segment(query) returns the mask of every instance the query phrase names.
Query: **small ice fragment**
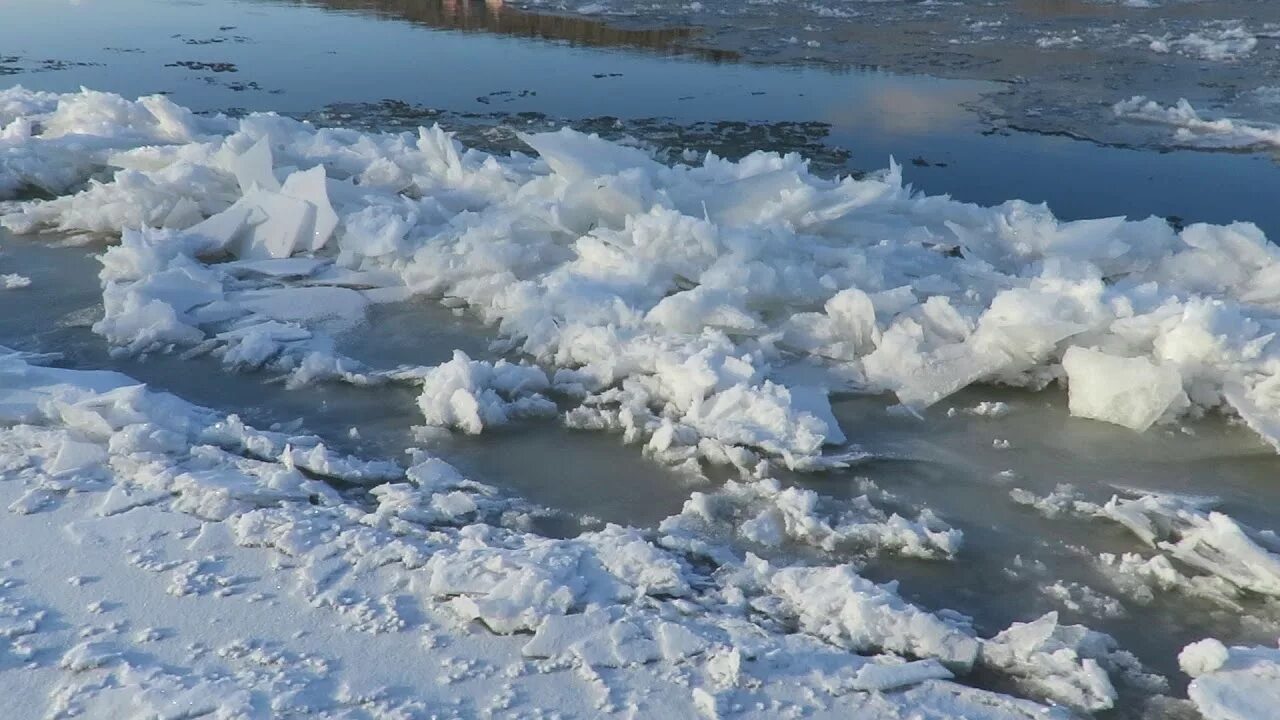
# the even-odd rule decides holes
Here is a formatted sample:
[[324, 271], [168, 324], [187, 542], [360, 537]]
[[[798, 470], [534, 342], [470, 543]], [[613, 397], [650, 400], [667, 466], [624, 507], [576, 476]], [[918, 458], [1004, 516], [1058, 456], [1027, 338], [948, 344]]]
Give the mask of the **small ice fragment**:
[[17, 274], [4, 274], [0, 276], [0, 290], [8, 290], [25, 288], [31, 286], [31, 279], [25, 276]]

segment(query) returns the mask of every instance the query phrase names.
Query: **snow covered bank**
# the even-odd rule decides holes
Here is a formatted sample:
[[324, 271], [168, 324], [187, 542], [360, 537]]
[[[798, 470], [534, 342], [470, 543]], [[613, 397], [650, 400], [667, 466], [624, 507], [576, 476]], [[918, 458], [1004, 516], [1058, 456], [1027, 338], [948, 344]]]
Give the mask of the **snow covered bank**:
[[[118, 373], [41, 368], [34, 357], [0, 350], [0, 494], [11, 503], [0, 522], [23, 564], [7, 563], [0, 589], [1, 631], [11, 642], [3, 658], [25, 669], [20, 709], [60, 717], [128, 708], [155, 713], [176, 706], [227, 717], [273, 712], [337, 718], [358, 708], [370, 717], [418, 717], [434, 706], [455, 717], [510, 710], [521, 717], [574, 707], [589, 713], [763, 716], [792, 713], [804, 716], [1034, 718], [1059, 716], [1049, 707], [949, 682], [976, 662], [984, 642], [954, 616], [932, 615], [858, 575], [855, 566], [781, 566], [731, 550], [715, 521], [679, 522], [653, 536], [616, 525], [573, 538], [551, 539], [527, 532], [528, 509], [421, 453], [409, 469], [333, 454], [315, 438], [260, 431], [145, 387]], [[824, 527], [812, 510], [768, 484], [755, 494], [756, 507], [775, 501], [795, 526]], [[367, 489], [340, 493], [316, 477], [334, 478]], [[1062, 668], [1018, 668], [1021, 675], [1079, 671], [1069, 662]], [[98, 600], [81, 607], [75, 589], [87, 585]], [[73, 554], [56, 550], [69, 539], [82, 548]], [[881, 516], [868, 504], [867, 528]], [[360, 662], [364, 655], [394, 662]]]
[[[564, 417], [572, 427], [618, 430], [675, 463], [707, 461], [751, 468], [760, 457], [778, 457], [797, 469], [847, 462], [848, 449], [826, 458], [823, 447], [846, 443], [826, 400], [828, 390], [891, 391], [908, 407], [926, 407], [969, 384], [991, 382], [1038, 388], [1056, 380], [1069, 385], [1079, 414], [1135, 428], [1213, 409], [1239, 415], [1271, 444], [1280, 444], [1279, 348], [1273, 342], [1280, 288], [1279, 252], [1250, 224], [1172, 228], [1160, 219], [1059, 222], [1047, 208], [1014, 201], [990, 209], [911, 193], [894, 168], [866, 180], [825, 180], [810, 174], [801, 157], [756, 153], [735, 164], [709, 155], [699, 165], [662, 166], [642, 152], [567, 130], [524, 138], [540, 156], [495, 157], [460, 147], [440, 128], [389, 136], [323, 129], [268, 114], [239, 119], [195, 117], [157, 97], [134, 102], [92, 92], [56, 96], [13, 89], [0, 94], [5, 130], [4, 188], [36, 184], [62, 197], [6, 204], [0, 223], [14, 232], [56, 230], [122, 233], [122, 243], [103, 258], [105, 318], [94, 328], [124, 353], [176, 348], [220, 354], [229, 365], [287, 370], [298, 383], [319, 378], [427, 383], [423, 408], [429, 421], [477, 430], [511, 402], [547, 409], [536, 397], [549, 393], [574, 405]], [[410, 294], [432, 295], [492, 322], [526, 357], [555, 371], [526, 398], [450, 386], [443, 368], [367, 369], [335, 354], [327, 335], [360, 320], [368, 304], [398, 300]], [[807, 357], [833, 370], [823, 386], [788, 386], [778, 372]], [[1158, 385], [1143, 372], [1105, 372], [1124, 363], [1158, 369]]]

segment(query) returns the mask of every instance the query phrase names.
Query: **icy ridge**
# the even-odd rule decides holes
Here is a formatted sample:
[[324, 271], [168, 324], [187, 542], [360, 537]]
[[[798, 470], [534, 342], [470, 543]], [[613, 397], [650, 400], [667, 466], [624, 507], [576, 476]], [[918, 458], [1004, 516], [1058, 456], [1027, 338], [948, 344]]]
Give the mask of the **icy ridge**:
[[[548, 379], [552, 391], [576, 403], [564, 417], [572, 427], [618, 430], [674, 464], [707, 461], [751, 468], [764, 455], [804, 469], [845, 461], [823, 450], [846, 442], [827, 400], [829, 390], [893, 391], [905, 406], [923, 408], [972, 383], [995, 382], [1036, 388], [1057, 380], [1069, 385], [1073, 413], [1138, 429], [1212, 409], [1240, 415], [1264, 440], [1280, 446], [1275, 310], [1280, 299], [1278, 252], [1252, 224], [1193, 225], [1177, 232], [1161, 219], [1058, 221], [1047, 208], [1014, 201], [987, 208], [911, 193], [895, 167], [867, 179], [824, 180], [809, 173], [802, 158], [759, 152], [733, 163], [709, 155], [698, 165], [663, 166], [641, 151], [568, 130], [525, 137], [538, 156], [499, 158], [463, 148], [438, 126], [415, 134], [375, 135], [312, 126], [272, 115], [189, 121], [183, 132], [159, 131], [176, 111], [147, 99], [134, 103], [87, 92], [51, 99], [12, 89], [2, 95], [20, 125], [5, 142], [32, 154], [61, 142], [39, 130], [66, 125], [113, 140], [145, 137], [106, 158], [116, 177], [53, 200], [10, 204], [0, 222], [18, 233], [46, 229], [120, 232], [125, 239], [104, 258], [104, 335], [125, 352], [188, 346], [249, 366], [279, 363], [300, 382], [329, 376], [367, 383], [384, 377], [339, 358], [323, 342], [326, 332], [360, 320], [367, 305], [421, 294], [468, 306], [538, 364], [555, 369]], [[534, 403], [476, 386], [469, 394], [497, 403], [491, 410], [440, 411], [457, 393], [425, 395], [426, 416], [459, 428], [506, 416], [507, 403]], [[777, 371], [802, 357], [820, 360], [845, 380], [812, 387], [778, 383]], [[101, 104], [117, 110], [96, 126], [68, 109]], [[270, 268], [302, 259], [317, 263], [291, 271]]]

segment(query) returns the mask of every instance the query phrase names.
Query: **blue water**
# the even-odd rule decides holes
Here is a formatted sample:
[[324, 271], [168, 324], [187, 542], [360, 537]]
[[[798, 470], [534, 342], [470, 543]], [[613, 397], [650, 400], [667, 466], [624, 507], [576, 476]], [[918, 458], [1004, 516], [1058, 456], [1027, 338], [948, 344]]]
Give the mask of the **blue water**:
[[[1270, 201], [1280, 190], [1280, 167], [1260, 155], [1134, 149], [1104, 146], [1065, 137], [1018, 133], [993, 134], [971, 107], [1000, 84], [827, 67], [763, 65], [672, 54], [661, 42], [646, 50], [625, 37], [613, 38], [588, 21], [557, 25], [562, 40], [530, 39], [516, 35], [444, 29], [382, 13], [327, 9], [337, 2], [304, 4], [246, 0], [69, 2], [10, 0], [0, 5], [0, 55], [18, 58], [1, 66], [0, 82], [63, 92], [87, 86], [131, 96], [166, 91], [178, 102], [198, 110], [272, 110], [306, 115], [333, 103], [363, 103], [391, 99], [462, 113], [537, 112], [572, 121], [603, 116], [667, 119], [675, 124], [717, 120], [754, 122], [815, 121], [830, 124], [827, 142], [852, 151], [851, 169], [882, 168], [892, 155], [905, 164], [905, 178], [921, 189], [987, 205], [1014, 198], [1047, 203], [1063, 218], [1155, 215], [1208, 222], [1252, 221], [1280, 237], [1280, 206]], [[234, 73], [169, 66], [181, 62], [233, 63]], [[612, 39], [628, 46], [599, 47]]]

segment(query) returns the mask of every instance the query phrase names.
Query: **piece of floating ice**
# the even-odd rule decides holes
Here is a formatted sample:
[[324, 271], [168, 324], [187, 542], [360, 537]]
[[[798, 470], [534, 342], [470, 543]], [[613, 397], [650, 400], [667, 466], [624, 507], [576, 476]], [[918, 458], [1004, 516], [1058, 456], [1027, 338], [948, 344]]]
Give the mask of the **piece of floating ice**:
[[1280, 649], [1263, 647], [1227, 647], [1217, 640], [1207, 639], [1189, 645], [1183, 649], [1178, 658], [1181, 669], [1193, 678], [1188, 688], [1189, 697], [1206, 720], [1255, 720], [1274, 716], [1280, 704]]
[[827, 551], [851, 550], [869, 553], [890, 552], [921, 558], [949, 558], [959, 551], [963, 536], [961, 531], [948, 527], [926, 510], [915, 521], [879, 510], [864, 496], [855, 501], [854, 508], [826, 511], [823, 500], [815, 491], [792, 487], [784, 489], [775, 479], [746, 483], [730, 481], [714, 493], [694, 492], [678, 514], [663, 521], [659, 529], [669, 537], [712, 537], [725, 534], [734, 534], [760, 547], [772, 549], [794, 544], [807, 545]]
[[1203, 24], [1200, 28], [1181, 37], [1174, 36], [1168, 33], [1159, 36], [1143, 33], [1130, 38], [1128, 43], [1144, 45], [1156, 53], [1177, 53], [1217, 62], [1233, 62], [1249, 56], [1258, 45], [1258, 38], [1238, 21]]
[[1102, 508], [1101, 513], [1128, 528], [1145, 542], [1166, 552], [1173, 558], [1205, 572], [1221, 577], [1239, 588], [1266, 595], [1280, 597], [1280, 539], [1248, 529], [1222, 513], [1206, 511], [1173, 498], [1147, 495], [1135, 500], [1112, 499]]
[[[1210, 510], [1216, 499], [1209, 497], [1147, 494], [1132, 498], [1113, 497], [1103, 505], [1082, 500], [1068, 484], [1042, 498], [1019, 488], [1010, 493], [1015, 502], [1033, 507], [1049, 518], [1068, 513], [1082, 516], [1106, 518], [1125, 527], [1145, 544], [1165, 554], [1146, 560], [1134, 554], [1102, 556], [1103, 566], [1133, 591], [1135, 580], [1141, 589], [1148, 582], [1163, 590], [1176, 589], [1236, 609], [1236, 596], [1242, 591], [1280, 598], [1280, 539], [1273, 532], [1255, 530], [1222, 513]], [[1171, 560], [1205, 574], [1188, 577], [1177, 570]], [[1150, 588], [1143, 588], [1134, 593], [1141, 599], [1150, 602]]]
[[19, 274], [11, 273], [9, 274], [0, 274], [0, 290], [9, 290], [25, 288], [31, 286], [31, 280], [27, 277]]
[[555, 404], [542, 395], [550, 386], [545, 374], [539, 368], [512, 364], [505, 361], [494, 363], [472, 360], [462, 351], [455, 349], [452, 360], [425, 371], [420, 379], [422, 390], [417, 402], [427, 424], [460, 429], [469, 434], [480, 434], [486, 426], [502, 425], [514, 418], [555, 415]]

